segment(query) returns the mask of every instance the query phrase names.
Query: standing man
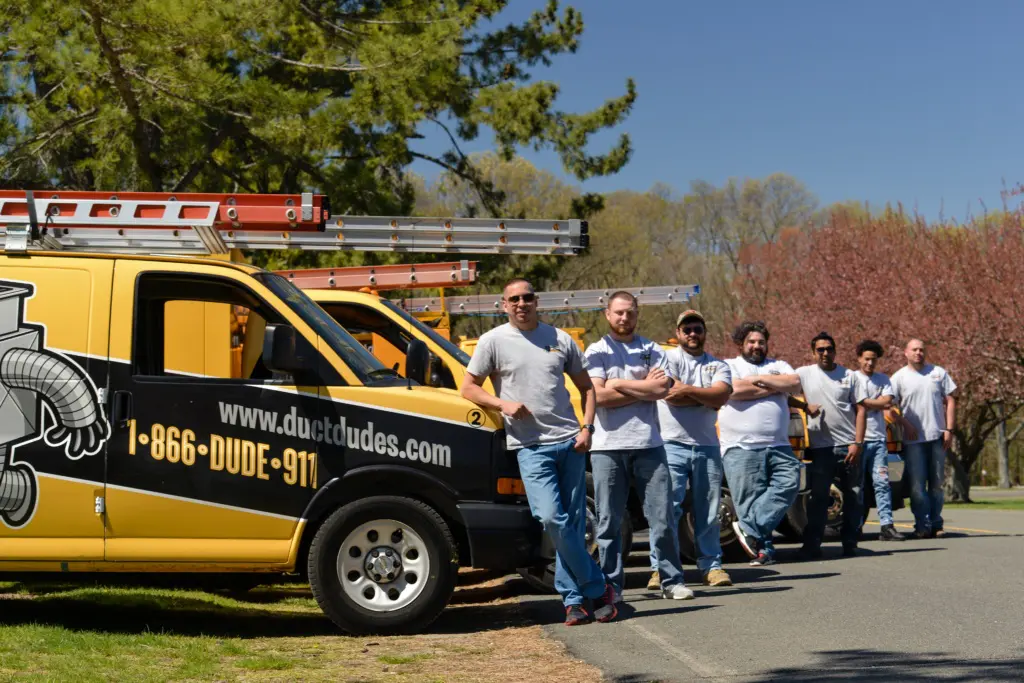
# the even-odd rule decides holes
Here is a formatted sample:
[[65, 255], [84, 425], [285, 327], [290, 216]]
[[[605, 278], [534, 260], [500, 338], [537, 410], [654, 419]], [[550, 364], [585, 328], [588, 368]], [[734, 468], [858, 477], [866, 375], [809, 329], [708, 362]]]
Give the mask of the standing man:
[[843, 499], [841, 538], [844, 556], [855, 556], [861, 526], [863, 494], [863, 471], [859, 458], [862, 451], [866, 428], [866, 408], [856, 400], [858, 382], [854, 372], [835, 362], [836, 348], [834, 339], [827, 332], [821, 332], [810, 341], [815, 363], [796, 369], [807, 404], [809, 443], [807, 458], [811, 461], [808, 470], [810, 492], [807, 507], [807, 522], [804, 529], [801, 555], [804, 560], [822, 557], [821, 545], [831, 498], [830, 489], [837, 472], [840, 476]]
[[856, 348], [859, 366], [856, 401], [867, 410], [864, 451], [863, 456], [865, 482], [869, 471], [872, 478], [877, 512], [881, 526], [879, 537], [881, 541], [903, 541], [906, 537], [894, 528], [892, 513], [892, 494], [888, 472], [888, 453], [885, 411], [895, 405], [894, 393], [889, 379], [885, 374], [874, 371], [883, 353], [882, 346], [876, 341], [867, 339], [860, 342]]
[[585, 355], [597, 396], [597, 417], [591, 456], [598, 521], [596, 532], [601, 568], [620, 597], [624, 587], [623, 554], [630, 550], [621, 548], [621, 523], [625, 510], [632, 473], [649, 527], [650, 543], [656, 554], [662, 597], [674, 599], [692, 599], [694, 594], [684, 583], [677, 538], [672, 522], [671, 476], [659, 427], [657, 402], [666, 397], [673, 382], [665, 372], [666, 356], [655, 342], [635, 334], [639, 311], [636, 300], [629, 292], [619, 291], [609, 297], [605, 312], [610, 332], [587, 348]]
[[941, 513], [944, 500], [942, 487], [947, 449], [951, 448], [955, 418], [955, 393], [957, 386], [945, 369], [925, 362], [925, 342], [912, 338], [905, 347], [906, 365], [894, 374], [891, 381], [898, 405], [903, 415], [900, 419], [905, 431], [904, 448], [908, 480], [911, 488], [911, 506], [915, 519], [915, 535], [919, 538], [941, 537], [945, 535]]
[[732, 524], [741, 545], [752, 558], [750, 566], [768, 565], [776, 562], [772, 534], [798, 494], [800, 465], [792, 450], [788, 436], [789, 410], [787, 396], [800, 390], [800, 378], [787, 362], [767, 357], [769, 333], [763, 321], [741, 323], [733, 332], [733, 340], [740, 349], [741, 356], [727, 361], [731, 372], [733, 391], [729, 400], [719, 412], [719, 420], [725, 476], [740, 518]]
[[[725, 404], [732, 392], [731, 374], [727, 364], [705, 351], [706, 329], [704, 317], [697, 310], [686, 310], [677, 317], [676, 336], [679, 346], [667, 352], [667, 373], [675, 382], [664, 400], [658, 401], [658, 416], [671, 476], [673, 505], [673, 532], [677, 538], [688, 481], [692, 494], [692, 503], [695, 525], [695, 546], [698, 555], [697, 564], [706, 586], [732, 586], [731, 578], [722, 568], [719, 510], [722, 476], [722, 462], [716, 424], [719, 409]], [[658, 556], [652, 543], [650, 555], [652, 574], [648, 589], [659, 588]]]
[[[464, 397], [478, 405], [503, 412], [509, 450], [518, 450], [517, 458], [532, 513], [552, 539], [556, 549], [555, 589], [561, 594], [566, 611], [566, 626], [578, 625], [594, 618], [603, 623], [617, 616], [613, 590], [587, 550], [585, 539], [586, 503], [586, 454], [590, 447], [596, 403], [594, 389], [587, 372], [586, 361], [569, 334], [538, 321], [536, 295], [530, 282], [516, 277], [505, 285], [502, 303], [510, 321], [482, 335], [469, 364], [461, 392]], [[562, 374], [568, 374], [580, 392], [584, 410], [584, 428], [578, 424]], [[481, 385], [490, 376], [497, 396], [490, 395]], [[584, 600], [592, 600], [592, 616]]]

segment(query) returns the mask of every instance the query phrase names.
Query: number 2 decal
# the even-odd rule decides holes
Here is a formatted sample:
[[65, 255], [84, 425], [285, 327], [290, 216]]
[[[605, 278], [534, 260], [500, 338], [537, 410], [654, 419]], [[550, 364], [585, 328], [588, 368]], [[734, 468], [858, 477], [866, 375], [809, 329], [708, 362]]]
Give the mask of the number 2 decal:
[[467, 421], [470, 425], [475, 426], [481, 426], [483, 423], [483, 414], [481, 410], [474, 409], [469, 412], [467, 416]]

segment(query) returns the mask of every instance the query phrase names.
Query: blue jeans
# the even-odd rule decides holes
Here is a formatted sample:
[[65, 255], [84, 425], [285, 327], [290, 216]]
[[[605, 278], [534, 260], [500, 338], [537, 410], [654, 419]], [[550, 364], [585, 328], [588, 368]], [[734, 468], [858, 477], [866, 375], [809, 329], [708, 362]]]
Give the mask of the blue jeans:
[[517, 454], [521, 476], [533, 516], [539, 521], [552, 540], [556, 550], [555, 587], [562, 597], [565, 606], [583, 604], [584, 597], [593, 599], [601, 596], [605, 588], [605, 580], [600, 569], [587, 550], [585, 537], [586, 521], [586, 454], [574, 451], [575, 437], [560, 443], [523, 447]]
[[757, 540], [760, 548], [769, 554], [775, 554], [772, 534], [798, 495], [800, 483], [800, 464], [789, 445], [749, 449], [734, 447], [728, 448], [723, 455], [723, 465], [728, 486], [737, 511], [739, 524], [743, 531]]
[[593, 451], [591, 457], [597, 516], [596, 538], [599, 550], [600, 568], [617, 592], [621, 593], [624, 585], [623, 552], [621, 545], [621, 525], [628, 497], [631, 472], [634, 478], [649, 527], [650, 542], [658, 557], [658, 569], [663, 587], [684, 583], [677, 538], [672, 521], [671, 479], [665, 448], [659, 447], [622, 451]]
[[819, 548], [822, 542], [829, 507], [831, 503], [831, 486], [837, 474], [840, 478], [843, 501], [841, 537], [844, 546], [856, 546], [861, 528], [863, 492], [863, 467], [859, 462], [852, 468], [846, 465], [844, 458], [848, 452], [848, 445], [808, 449], [806, 455], [811, 462], [808, 466], [809, 491], [807, 505], [807, 521], [803, 535], [803, 543], [806, 548]]
[[870, 441], [865, 443], [862, 456], [865, 481], [869, 468], [872, 479], [875, 497], [875, 503], [880, 524], [884, 526], [893, 524], [892, 509], [892, 495], [888, 472], [888, 449], [886, 441]]
[[915, 519], [915, 530], [920, 531], [935, 531], [943, 529], [943, 520], [941, 515], [944, 499], [943, 487], [946, 452], [940, 439], [931, 441], [904, 445], [904, 457], [906, 465], [906, 473], [910, 487], [911, 509]]
[[[667, 440], [665, 446], [672, 484], [673, 513], [673, 528], [677, 533], [683, 514], [683, 504], [688, 483], [691, 490], [692, 508], [695, 526], [695, 546], [698, 554], [697, 567], [704, 575], [711, 570], [721, 568], [720, 522], [719, 515], [721, 484], [723, 476], [722, 461], [719, 446], [696, 446]], [[658, 557], [652, 544], [650, 555], [652, 572], [658, 568]]]

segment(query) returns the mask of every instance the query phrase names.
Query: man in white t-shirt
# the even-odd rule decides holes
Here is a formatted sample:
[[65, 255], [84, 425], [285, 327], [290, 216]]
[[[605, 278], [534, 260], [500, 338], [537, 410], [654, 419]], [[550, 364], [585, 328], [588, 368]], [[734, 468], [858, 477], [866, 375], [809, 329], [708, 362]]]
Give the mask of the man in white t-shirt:
[[911, 497], [911, 508], [915, 518], [915, 535], [919, 538], [941, 537], [945, 535], [942, 515], [944, 470], [947, 450], [951, 447], [955, 420], [955, 394], [957, 386], [945, 369], [925, 362], [925, 342], [912, 338], [905, 347], [906, 365], [892, 376], [891, 381], [898, 405], [903, 415], [900, 419], [905, 433], [904, 456]]
[[742, 322], [733, 333], [733, 340], [740, 349], [741, 356], [727, 361], [732, 375], [733, 393], [719, 412], [719, 427], [725, 475], [739, 518], [732, 526], [741, 545], [752, 558], [750, 566], [768, 565], [776, 562], [772, 534], [798, 495], [800, 464], [792, 450], [788, 435], [789, 411], [787, 396], [800, 390], [800, 378], [787, 362], [767, 357], [769, 333], [763, 321]]
[[841, 536], [844, 556], [855, 556], [861, 525], [861, 505], [863, 501], [863, 470], [860, 461], [866, 427], [866, 409], [856, 401], [857, 381], [854, 372], [835, 362], [836, 346], [834, 339], [827, 332], [821, 332], [810, 341], [815, 363], [797, 368], [804, 397], [808, 404], [808, 432], [810, 443], [807, 451], [809, 492], [807, 503], [807, 520], [803, 534], [802, 559], [816, 559], [822, 556], [821, 547], [831, 500], [830, 489], [838, 474], [843, 497]]
[[856, 348], [859, 367], [856, 401], [866, 409], [866, 428], [864, 440], [863, 465], [865, 485], [869, 471], [874, 489], [876, 509], [881, 527], [879, 537], [883, 541], [903, 541], [906, 537], [894, 528], [892, 512], [892, 493], [888, 470], [888, 441], [885, 411], [895, 404], [895, 397], [889, 377], [875, 370], [878, 360], [883, 356], [883, 347], [876, 341], [867, 339], [860, 342]]
[[[705, 351], [706, 329], [704, 317], [696, 310], [686, 310], [677, 317], [676, 336], [679, 345], [667, 352], [667, 373], [675, 381], [666, 398], [658, 402], [658, 415], [672, 479], [674, 516], [673, 527], [677, 535], [688, 484], [691, 491], [691, 505], [694, 521], [694, 547], [704, 584], [715, 587], [732, 585], [731, 579], [722, 567], [719, 509], [723, 473], [719, 439], [716, 428], [718, 412], [732, 393], [731, 374], [727, 364]], [[659, 580], [657, 554], [653, 545], [650, 554], [652, 574], [648, 588], [657, 588]]]
[[694, 593], [685, 586], [676, 533], [672, 524], [671, 476], [659, 427], [657, 402], [666, 396], [674, 381], [665, 373], [666, 357], [659, 344], [635, 334], [638, 316], [637, 300], [628, 292], [620, 291], [610, 295], [605, 312], [610, 332], [586, 349], [585, 356], [597, 395], [596, 427], [591, 448], [591, 459], [597, 517], [596, 534], [601, 569], [620, 597], [624, 587], [624, 555], [630, 551], [621, 547], [621, 522], [625, 511], [632, 474], [649, 526], [650, 543], [657, 555], [662, 597], [674, 599], [692, 599]]

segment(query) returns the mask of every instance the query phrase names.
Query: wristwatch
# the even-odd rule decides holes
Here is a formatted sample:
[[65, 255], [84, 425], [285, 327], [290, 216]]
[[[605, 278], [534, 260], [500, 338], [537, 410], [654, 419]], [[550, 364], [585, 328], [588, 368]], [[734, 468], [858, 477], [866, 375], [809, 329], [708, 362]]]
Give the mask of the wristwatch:
[[592, 435], [595, 431], [595, 426], [592, 424], [585, 424], [581, 426], [583, 427], [581, 428], [588, 430]]

